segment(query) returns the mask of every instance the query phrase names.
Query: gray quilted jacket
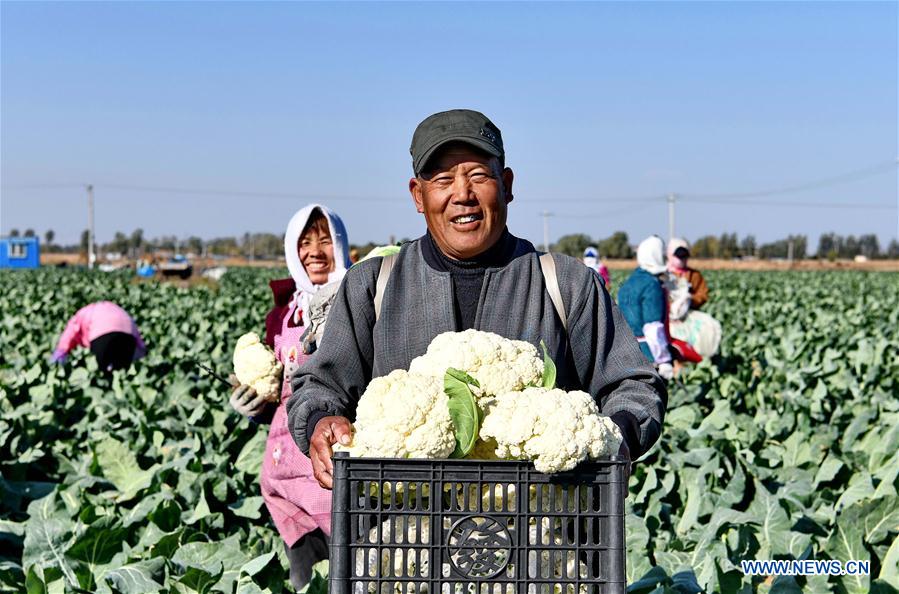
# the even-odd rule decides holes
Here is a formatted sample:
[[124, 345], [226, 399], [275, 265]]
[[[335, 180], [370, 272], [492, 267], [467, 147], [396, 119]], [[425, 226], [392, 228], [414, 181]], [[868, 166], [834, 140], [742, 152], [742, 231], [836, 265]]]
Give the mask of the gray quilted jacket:
[[[538, 347], [543, 339], [557, 366], [557, 385], [567, 390], [579, 389], [594, 395], [603, 413], [613, 418], [622, 429], [634, 458], [647, 451], [659, 437], [667, 400], [664, 383], [641, 352], [631, 330], [606, 291], [599, 276], [572, 257], [554, 254], [559, 283], [568, 318], [569, 338], [547, 292], [536, 251], [531, 243], [518, 238], [515, 256], [507, 266], [486, 270], [474, 327], [512, 339], [525, 340]], [[384, 293], [380, 318], [376, 324], [373, 300], [382, 258], [364, 261], [349, 270], [337, 293], [319, 350], [291, 377], [292, 395], [287, 404], [289, 429], [302, 451], [308, 453], [307, 425], [310, 417], [325, 413], [355, 418], [356, 404], [370, 381], [397, 369], [408, 369], [412, 359], [424, 353], [432, 339], [440, 333], [457, 330], [450, 273], [435, 270], [425, 262], [418, 239], [402, 246]]]

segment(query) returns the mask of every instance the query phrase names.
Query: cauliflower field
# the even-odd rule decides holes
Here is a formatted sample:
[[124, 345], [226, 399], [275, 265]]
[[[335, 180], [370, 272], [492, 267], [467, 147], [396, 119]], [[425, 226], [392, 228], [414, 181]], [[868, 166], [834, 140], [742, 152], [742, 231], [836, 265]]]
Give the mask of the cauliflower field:
[[[12, 592], [288, 592], [283, 550], [259, 495], [257, 479], [266, 433], [236, 415], [227, 404], [228, 389], [198, 369], [195, 358], [227, 375], [236, 338], [248, 331], [261, 332], [270, 297], [267, 282], [274, 271], [230, 271], [218, 286], [199, 285], [187, 288], [80, 270], [0, 271], [0, 590]], [[899, 585], [899, 275], [883, 273], [716, 273], [707, 274], [714, 295], [707, 309], [723, 323], [724, 336], [720, 361], [698, 366], [672, 384], [663, 438], [632, 474], [626, 522], [630, 592], [894, 592]], [[104, 298], [114, 300], [134, 315], [148, 344], [149, 356], [110, 379], [95, 375], [94, 359], [77, 349], [66, 367], [49, 366], [47, 358], [68, 317], [81, 305]], [[739, 570], [741, 559], [869, 560], [871, 576], [749, 578]], [[309, 590], [326, 591], [320, 575]]]

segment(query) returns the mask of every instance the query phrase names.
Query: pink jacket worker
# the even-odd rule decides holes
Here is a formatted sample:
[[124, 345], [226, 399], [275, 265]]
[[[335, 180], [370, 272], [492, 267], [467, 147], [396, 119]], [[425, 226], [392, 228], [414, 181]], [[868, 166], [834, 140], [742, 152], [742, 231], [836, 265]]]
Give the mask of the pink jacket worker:
[[134, 320], [125, 310], [118, 305], [109, 301], [100, 301], [88, 305], [78, 310], [68, 322], [58, 342], [51, 359], [55, 364], [64, 362], [71, 350], [78, 346], [89, 348], [96, 356], [101, 370], [106, 371], [128, 367], [132, 361], [139, 359], [146, 354], [146, 346]]

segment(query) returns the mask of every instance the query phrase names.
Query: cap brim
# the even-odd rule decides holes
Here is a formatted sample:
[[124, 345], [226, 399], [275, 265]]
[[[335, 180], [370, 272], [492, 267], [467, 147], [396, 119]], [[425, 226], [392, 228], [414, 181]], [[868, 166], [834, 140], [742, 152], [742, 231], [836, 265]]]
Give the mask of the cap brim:
[[430, 147], [423, 153], [418, 162], [414, 164], [414, 174], [419, 175], [428, 161], [439, 148], [451, 142], [462, 142], [473, 146], [478, 149], [498, 158], [503, 156], [503, 153], [497, 149], [494, 145], [478, 137], [452, 135], [439, 140]]

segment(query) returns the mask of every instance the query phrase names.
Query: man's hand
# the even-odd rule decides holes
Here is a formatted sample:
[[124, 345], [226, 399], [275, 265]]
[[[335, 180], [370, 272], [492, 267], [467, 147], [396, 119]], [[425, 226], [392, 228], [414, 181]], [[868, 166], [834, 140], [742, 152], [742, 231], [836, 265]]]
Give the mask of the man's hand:
[[263, 412], [266, 402], [261, 395], [258, 395], [254, 389], [248, 385], [236, 385], [233, 390], [229, 402], [233, 409], [245, 417], [253, 417], [257, 416]]
[[326, 489], [331, 489], [333, 485], [332, 445], [338, 442], [342, 445], [350, 445], [352, 441], [353, 429], [348, 418], [341, 416], [328, 416], [320, 419], [314, 429], [310, 442], [310, 455], [314, 476], [321, 486]]

